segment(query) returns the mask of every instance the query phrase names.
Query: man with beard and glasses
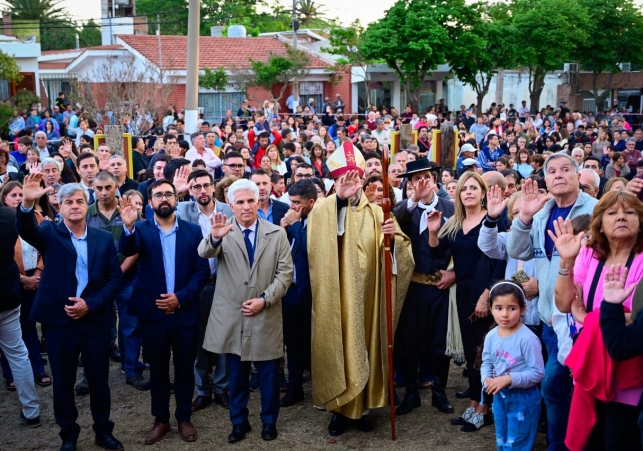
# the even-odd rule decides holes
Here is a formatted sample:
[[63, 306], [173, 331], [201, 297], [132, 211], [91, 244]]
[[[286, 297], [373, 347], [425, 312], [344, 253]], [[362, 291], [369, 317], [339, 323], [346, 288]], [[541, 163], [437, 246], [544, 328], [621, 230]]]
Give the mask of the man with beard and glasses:
[[[193, 412], [199, 411], [211, 404], [213, 391], [215, 402], [227, 408], [229, 404], [228, 395], [228, 375], [225, 354], [216, 354], [206, 351], [202, 346], [209, 315], [213, 300], [218, 266], [216, 258], [209, 258], [210, 270], [209, 277], [200, 295], [201, 316], [199, 327], [199, 346], [194, 367], [195, 382], [197, 395], [192, 404], [191, 408]], [[188, 178], [190, 194], [197, 202], [179, 202], [176, 213], [179, 218], [200, 226], [204, 236], [210, 232], [211, 221], [215, 213], [222, 213], [228, 217], [232, 216], [232, 212], [227, 204], [220, 202], [213, 198], [214, 186], [212, 177], [207, 170], [198, 170], [191, 173]]]
[[205, 284], [210, 273], [208, 261], [199, 257], [197, 250], [203, 235], [199, 226], [178, 218], [175, 213], [176, 205], [176, 193], [174, 185], [169, 180], [159, 180], [150, 185], [148, 195], [154, 213], [153, 218], [136, 223], [138, 216], [136, 207], [130, 199], [122, 199], [118, 208], [125, 229], [119, 240], [119, 251], [126, 256], [139, 255], [139, 268], [131, 297], [137, 301], [128, 304], [128, 314], [138, 317], [147, 358], [150, 365], [150, 380], [152, 413], [155, 417], [153, 428], [147, 433], [145, 444], [152, 444], [161, 440], [170, 430], [170, 355], [173, 355], [176, 408], [175, 414], [181, 439], [190, 442], [197, 440], [197, 432], [190, 421], [194, 378], [193, 368], [198, 348], [200, 306], [199, 295]]

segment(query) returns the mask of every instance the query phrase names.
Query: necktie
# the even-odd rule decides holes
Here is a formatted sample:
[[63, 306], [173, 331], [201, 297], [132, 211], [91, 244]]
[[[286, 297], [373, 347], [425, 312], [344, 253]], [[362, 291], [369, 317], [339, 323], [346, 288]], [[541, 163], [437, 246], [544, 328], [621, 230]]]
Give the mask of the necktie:
[[249, 240], [249, 235], [251, 231], [250, 229], [247, 229], [243, 231], [244, 236], [244, 240], [246, 247], [248, 255], [250, 267], [252, 267], [254, 260], [254, 252], [253, 243]]
[[88, 205], [92, 205], [95, 201], [94, 192], [93, 188], [88, 188], [89, 194], [89, 198]]

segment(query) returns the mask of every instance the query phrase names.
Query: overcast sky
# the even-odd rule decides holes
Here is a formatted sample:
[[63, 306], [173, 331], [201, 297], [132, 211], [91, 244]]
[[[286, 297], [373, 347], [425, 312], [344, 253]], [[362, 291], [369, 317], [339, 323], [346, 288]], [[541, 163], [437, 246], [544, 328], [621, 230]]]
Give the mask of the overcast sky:
[[[369, 0], [366, 4], [362, 2], [342, 0], [319, 0], [318, 3], [323, 5], [327, 16], [331, 18], [339, 17], [344, 24], [350, 24], [355, 18], [359, 18], [364, 25], [383, 17], [384, 13], [394, 2], [394, 0]], [[85, 21], [91, 19], [98, 19], [101, 17], [100, 6], [100, 0], [86, 0], [82, 2], [82, 7], [79, 7], [79, 0], [62, 0], [62, 5], [67, 8], [71, 16], [75, 19]], [[292, 5], [292, 2], [288, 2], [284, 0], [279, 1], [285, 5]]]

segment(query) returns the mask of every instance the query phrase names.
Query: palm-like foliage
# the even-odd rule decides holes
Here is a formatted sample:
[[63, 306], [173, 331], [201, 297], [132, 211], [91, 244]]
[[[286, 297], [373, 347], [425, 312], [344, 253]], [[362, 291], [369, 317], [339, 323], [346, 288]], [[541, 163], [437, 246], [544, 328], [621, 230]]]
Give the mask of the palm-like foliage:
[[307, 25], [312, 21], [324, 18], [325, 12], [322, 5], [317, 4], [314, 0], [299, 0], [299, 4], [298, 8], [299, 12], [299, 18], [301, 25]]
[[6, 11], [11, 14], [13, 20], [36, 21], [53, 21], [61, 19], [66, 15], [66, 10], [60, 4], [60, 0], [7, 0], [7, 6]]

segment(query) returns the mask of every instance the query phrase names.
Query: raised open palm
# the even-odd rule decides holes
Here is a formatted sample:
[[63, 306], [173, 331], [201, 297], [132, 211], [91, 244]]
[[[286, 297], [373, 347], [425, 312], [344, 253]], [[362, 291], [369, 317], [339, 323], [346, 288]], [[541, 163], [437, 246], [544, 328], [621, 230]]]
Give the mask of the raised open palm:
[[555, 233], [549, 230], [547, 232], [554, 243], [556, 249], [561, 259], [566, 260], [575, 260], [580, 251], [585, 233], [581, 231], [578, 235], [574, 235], [571, 220], [565, 220], [560, 217], [553, 222]]
[[362, 189], [361, 177], [357, 171], [348, 171], [345, 175], [340, 177], [335, 183], [335, 191], [338, 197], [343, 200], [351, 199], [353, 197]]
[[489, 217], [493, 218], [497, 218], [501, 216], [509, 200], [503, 198], [503, 190], [496, 185], [492, 185], [487, 193], [487, 213]]
[[441, 227], [442, 223], [442, 215], [440, 211], [436, 210], [430, 213], [427, 217], [427, 227], [430, 233], [438, 233]]
[[620, 265], [611, 265], [605, 274], [603, 286], [603, 296], [605, 301], [614, 304], [622, 304], [633, 292], [637, 285], [636, 283], [631, 284], [629, 287], [625, 288], [628, 272], [628, 268]]
[[416, 181], [413, 185], [413, 190], [412, 199], [414, 202], [418, 202], [422, 199], [428, 196], [431, 192], [435, 190], [436, 188], [435, 184], [431, 183], [429, 179], [421, 178]]
[[543, 205], [547, 202], [548, 198], [544, 196], [539, 195], [538, 190], [538, 186], [536, 181], [530, 178], [526, 179], [522, 189], [523, 194], [521, 200], [520, 219], [527, 224], [531, 222], [535, 214], [542, 209]]
[[24, 179], [23, 188], [23, 200], [27, 203], [31, 203], [36, 201], [46, 194], [52, 191], [54, 187], [42, 188], [41, 183], [42, 177], [43, 179], [43, 174], [38, 172], [27, 175]]

